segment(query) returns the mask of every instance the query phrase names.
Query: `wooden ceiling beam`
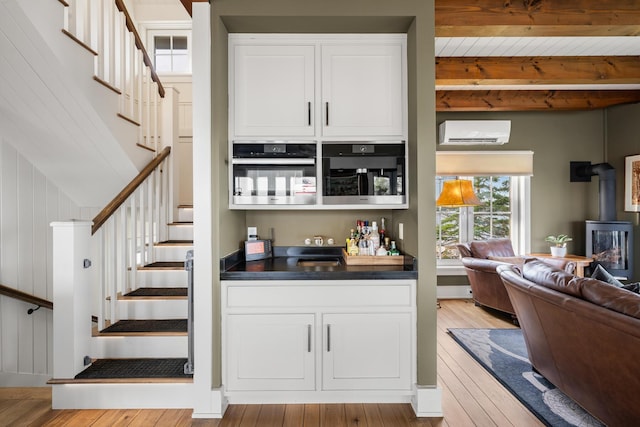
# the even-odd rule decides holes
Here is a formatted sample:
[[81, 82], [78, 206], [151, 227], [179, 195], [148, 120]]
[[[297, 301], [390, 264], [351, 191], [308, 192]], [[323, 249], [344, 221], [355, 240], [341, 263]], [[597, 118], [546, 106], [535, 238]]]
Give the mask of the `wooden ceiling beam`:
[[579, 56], [575, 57], [436, 57], [436, 85], [515, 85], [548, 84], [640, 84], [640, 56], [619, 56], [615, 57], [593, 56]]
[[597, 91], [564, 90], [446, 90], [438, 90], [436, 94], [436, 111], [440, 112], [503, 111], [533, 111], [588, 110], [598, 109], [620, 104], [636, 103], [640, 102], [640, 90], [628, 91], [617, 90]]
[[568, 2], [553, 0], [479, 0], [472, 2], [465, 0], [435, 0], [435, 35], [440, 37], [542, 36], [640, 36], [640, 3], [636, 0], [575, 0]]

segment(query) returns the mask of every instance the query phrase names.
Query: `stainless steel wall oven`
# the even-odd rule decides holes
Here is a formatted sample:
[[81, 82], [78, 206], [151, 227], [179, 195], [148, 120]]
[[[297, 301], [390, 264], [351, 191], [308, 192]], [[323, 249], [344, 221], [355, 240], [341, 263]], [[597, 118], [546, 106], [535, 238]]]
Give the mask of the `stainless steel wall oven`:
[[322, 158], [322, 203], [329, 205], [402, 205], [407, 203], [407, 171], [406, 143], [402, 141], [369, 141], [365, 142], [321, 142]]
[[316, 163], [317, 143], [313, 141], [296, 142], [292, 141], [235, 141], [231, 144], [230, 181], [231, 186], [230, 205], [275, 205], [282, 204], [299, 205], [316, 204], [316, 182], [317, 176]]

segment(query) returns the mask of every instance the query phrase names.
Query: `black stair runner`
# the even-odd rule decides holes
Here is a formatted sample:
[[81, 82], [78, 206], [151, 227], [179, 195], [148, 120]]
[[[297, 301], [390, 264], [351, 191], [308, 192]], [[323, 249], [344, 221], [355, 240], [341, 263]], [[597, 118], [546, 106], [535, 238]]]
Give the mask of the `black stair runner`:
[[100, 334], [119, 333], [131, 333], [144, 332], [167, 333], [187, 333], [187, 319], [161, 319], [159, 320], [121, 320], [109, 326], [101, 331]]
[[139, 288], [133, 291], [126, 294], [125, 296], [130, 297], [148, 297], [165, 296], [169, 297], [182, 296], [187, 296], [187, 287], [172, 287], [170, 288]]
[[192, 378], [193, 375], [184, 374], [184, 366], [187, 360], [186, 358], [136, 358], [132, 359], [99, 359], [93, 362], [87, 369], [76, 375], [75, 379], [102, 379], [125, 378]]

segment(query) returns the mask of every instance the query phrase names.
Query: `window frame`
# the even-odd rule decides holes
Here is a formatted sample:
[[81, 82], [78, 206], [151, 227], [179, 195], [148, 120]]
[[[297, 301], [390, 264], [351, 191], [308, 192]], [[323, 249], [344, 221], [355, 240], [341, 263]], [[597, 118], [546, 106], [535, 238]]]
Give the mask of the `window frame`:
[[[513, 176], [496, 174], [492, 174], [491, 176], [509, 176], [511, 182], [510, 189], [511, 212], [510, 219], [510, 238], [512, 242], [515, 254], [525, 254], [530, 252], [531, 205], [530, 176]], [[460, 258], [455, 259], [436, 259], [437, 275], [466, 275]], [[460, 226], [461, 231], [459, 237], [463, 241], [469, 241], [473, 239], [474, 229], [473, 221], [468, 219], [473, 216], [473, 207], [463, 207], [458, 209], [460, 210], [460, 219], [463, 220]], [[489, 176], [487, 175], [477, 174], [473, 176], [456, 176], [456, 178], [473, 180], [475, 176]]]
[[156, 69], [157, 75], [170, 75], [174, 76], [183, 75], [192, 75], [192, 33], [191, 29], [181, 28], [147, 28], [147, 45], [149, 49], [149, 53], [155, 68], [156, 67], [155, 40], [156, 37], [172, 37], [183, 37], [187, 37], [187, 59], [188, 67], [187, 71], [161, 71]]

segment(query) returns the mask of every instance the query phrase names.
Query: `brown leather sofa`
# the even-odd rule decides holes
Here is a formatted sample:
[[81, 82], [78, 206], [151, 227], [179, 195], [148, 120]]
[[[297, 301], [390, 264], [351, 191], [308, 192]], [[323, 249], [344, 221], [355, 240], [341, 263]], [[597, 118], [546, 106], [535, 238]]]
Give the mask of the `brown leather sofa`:
[[537, 260], [530, 260], [523, 265], [522, 272], [512, 266], [500, 266], [498, 270], [513, 305], [523, 333], [531, 363], [536, 370], [585, 409], [608, 426], [640, 426], [640, 295], [591, 278], [580, 278], [549, 266]]
[[[510, 239], [488, 239], [490, 240], [474, 241], [457, 245], [470, 285], [474, 302], [478, 305], [484, 306], [514, 315], [516, 314], [502, 282], [496, 270], [498, 266], [506, 264], [522, 265], [526, 257], [516, 257]], [[572, 273], [575, 269], [575, 263], [553, 258], [544, 258], [544, 262]]]

